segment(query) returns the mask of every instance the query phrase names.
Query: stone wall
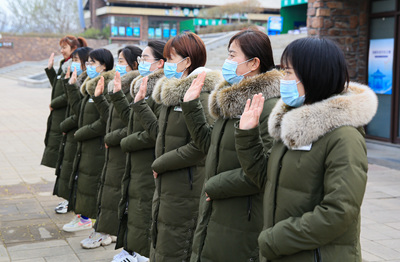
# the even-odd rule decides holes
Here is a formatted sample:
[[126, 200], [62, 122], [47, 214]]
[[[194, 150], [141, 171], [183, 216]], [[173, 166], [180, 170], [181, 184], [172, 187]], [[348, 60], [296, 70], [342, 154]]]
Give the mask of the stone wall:
[[[55, 52], [55, 55], [61, 55], [60, 50], [59, 44], [60, 38], [40, 37], [10, 36], [4, 35], [0, 40], [2, 42], [13, 42], [13, 48], [0, 48], [0, 68], [11, 65], [21, 62], [26, 61], [38, 61], [43, 60], [48, 58], [52, 52]], [[88, 45], [93, 48], [96, 48], [104, 46], [108, 44], [108, 40], [101, 40], [87, 39]]]
[[327, 37], [338, 42], [344, 52], [349, 68], [349, 72], [351, 80], [366, 83], [367, 81], [367, 73], [368, 27], [368, 1], [362, 0], [308, 0], [308, 4], [307, 23], [309, 36]]

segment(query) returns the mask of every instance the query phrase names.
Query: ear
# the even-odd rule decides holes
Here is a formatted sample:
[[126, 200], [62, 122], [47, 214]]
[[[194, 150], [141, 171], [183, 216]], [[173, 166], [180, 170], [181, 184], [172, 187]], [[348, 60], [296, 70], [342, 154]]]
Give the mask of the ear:
[[191, 61], [190, 57], [186, 57], [188, 58], [185, 60], [186, 65], [185, 66], [186, 69], [190, 67], [191, 65]]
[[256, 57], [251, 61], [249, 61], [251, 66], [251, 70], [253, 71], [257, 71], [255, 70], [259, 69], [260, 65], [260, 59], [257, 57]]
[[158, 69], [163, 68], [165, 61], [163, 59], [160, 59], [159, 61], [158, 59], [157, 66]]

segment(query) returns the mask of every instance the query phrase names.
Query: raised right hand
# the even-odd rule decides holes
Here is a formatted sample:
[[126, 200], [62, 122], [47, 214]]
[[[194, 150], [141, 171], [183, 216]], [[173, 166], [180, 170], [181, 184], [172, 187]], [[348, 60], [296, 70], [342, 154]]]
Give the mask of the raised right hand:
[[54, 51], [50, 56], [49, 60], [48, 61], [48, 67], [46, 68], [51, 69], [53, 67], [54, 63]]
[[99, 81], [98, 81], [95, 91], [95, 95], [94, 93], [95, 97], [101, 96], [99, 95], [103, 94], [104, 90], [104, 78], [105, 77], [101, 76]]
[[[259, 124], [259, 119], [263, 109], [265, 99], [261, 93], [254, 95], [252, 101], [248, 99], [243, 113], [240, 120], [239, 127], [241, 129], [246, 130], [254, 128]], [[251, 106], [250, 104], [251, 101]]]
[[70, 77], [70, 68], [72, 67], [68, 66], [67, 71], [67, 73], [66, 73], [64, 78], [67, 79], [71, 78]]
[[115, 74], [114, 80], [114, 84], [113, 93], [119, 92], [121, 89], [121, 81], [120, 74], [121, 73], [117, 72]]
[[146, 94], [147, 89], [147, 85], [148, 77], [146, 77], [148, 76], [144, 77], [140, 86], [139, 90], [134, 99], [134, 103], [138, 102], [139, 101], [144, 99]]
[[72, 74], [72, 75], [69, 81], [69, 85], [70, 83], [71, 85], [76, 83], [77, 79], [77, 69], [75, 68], [73, 73]]
[[184, 96], [183, 102], [186, 102], [191, 101], [197, 99], [200, 95], [204, 82], [206, 76], [206, 72], [204, 71], [203, 71], [194, 79], [190, 87], [186, 92]]

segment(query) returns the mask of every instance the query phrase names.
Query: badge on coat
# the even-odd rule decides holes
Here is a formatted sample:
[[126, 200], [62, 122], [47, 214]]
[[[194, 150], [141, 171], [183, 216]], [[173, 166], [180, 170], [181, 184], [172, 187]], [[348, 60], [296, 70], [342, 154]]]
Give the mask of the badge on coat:
[[292, 148], [292, 150], [303, 151], [310, 151], [312, 147], [312, 143], [308, 145], [307, 145], [294, 148]]
[[57, 79], [60, 79], [61, 77], [61, 75], [59, 75], [58, 74]]
[[89, 103], [93, 103], [94, 102], [92, 98], [89, 98], [88, 101]]
[[182, 112], [182, 108], [179, 106], [175, 106], [174, 109], [175, 110], [173, 111]]

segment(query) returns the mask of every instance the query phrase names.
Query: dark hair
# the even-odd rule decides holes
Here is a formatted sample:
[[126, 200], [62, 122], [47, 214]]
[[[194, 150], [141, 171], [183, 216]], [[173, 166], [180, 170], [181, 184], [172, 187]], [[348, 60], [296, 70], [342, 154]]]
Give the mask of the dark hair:
[[177, 54], [184, 58], [190, 57], [191, 61], [191, 65], [188, 69], [188, 75], [192, 72], [197, 68], [205, 65], [207, 60], [206, 48], [203, 41], [195, 34], [190, 32], [188, 33], [186, 32], [171, 39], [167, 42], [164, 48], [163, 56], [167, 58], [171, 59], [172, 48], [174, 48]]
[[302, 38], [294, 41], [287, 46], [284, 51], [281, 58], [281, 63], [282, 69], [291, 65], [295, 73], [304, 86], [305, 92], [305, 104], [311, 104], [325, 99], [333, 95], [342, 93], [345, 89], [349, 82], [349, 77], [347, 65], [343, 52], [338, 45], [331, 40], [324, 38]]
[[71, 55], [71, 57], [73, 57], [78, 56], [80, 60], [82, 69], [86, 68], [85, 63], [88, 60], [90, 51], [94, 50], [93, 49], [89, 47], [79, 47], [81, 48], [77, 48]]
[[142, 49], [136, 46], [128, 45], [130, 46], [126, 46], [118, 51], [118, 56], [119, 56], [121, 52], [122, 52], [125, 59], [129, 66], [132, 70], [136, 70], [138, 66], [137, 57], [140, 56], [141, 56], [142, 50]]
[[261, 73], [263, 73], [273, 69], [275, 67], [270, 39], [269, 39], [268, 35], [262, 32], [257, 29], [247, 29], [239, 32], [233, 36], [230, 40], [228, 46], [228, 50], [234, 40], [237, 43], [247, 59], [255, 58], [255, 57], [259, 58], [260, 62], [260, 69]]
[[85, 39], [82, 37], [78, 37], [78, 38], [74, 36], [68, 35], [66, 36], [60, 40], [59, 45], [66, 44], [70, 46], [72, 50], [80, 47], [87, 47], [87, 43]]
[[151, 50], [153, 57], [157, 59], [166, 61], [166, 59], [163, 55], [164, 48], [166, 44], [166, 42], [159, 40], [151, 40], [153, 41], [149, 41], [147, 46], [151, 48]]
[[112, 53], [108, 50], [103, 48], [99, 48], [94, 50], [89, 53], [89, 56], [91, 59], [99, 61], [101, 65], [105, 65], [106, 67], [105, 71], [108, 71], [113, 69], [114, 65], [114, 59]]

